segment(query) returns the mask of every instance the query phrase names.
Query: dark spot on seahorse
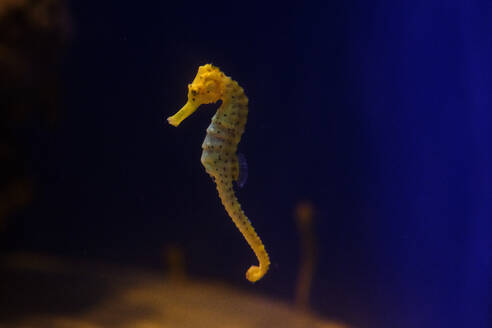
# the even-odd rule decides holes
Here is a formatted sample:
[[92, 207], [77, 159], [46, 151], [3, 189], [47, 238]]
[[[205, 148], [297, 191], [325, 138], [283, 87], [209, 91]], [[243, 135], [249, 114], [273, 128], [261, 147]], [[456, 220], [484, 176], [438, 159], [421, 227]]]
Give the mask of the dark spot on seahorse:
[[192, 101], [195, 101], [195, 98], [192, 98]]

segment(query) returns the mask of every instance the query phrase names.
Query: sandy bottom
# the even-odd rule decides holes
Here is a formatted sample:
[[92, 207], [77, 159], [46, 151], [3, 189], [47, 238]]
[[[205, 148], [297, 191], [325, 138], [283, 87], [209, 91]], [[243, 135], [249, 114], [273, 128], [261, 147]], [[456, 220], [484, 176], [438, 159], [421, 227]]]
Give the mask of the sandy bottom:
[[180, 279], [171, 279], [152, 274], [92, 265], [67, 263], [55, 259], [29, 255], [16, 255], [3, 259], [1, 268], [0, 327], [33, 328], [109, 328], [113, 327], [124, 328], [128, 327], [137, 328], [212, 328], [260, 328], [273, 327], [298, 328], [303, 327], [348, 328], [342, 324], [323, 320], [302, 312], [286, 303], [238, 290], [222, 284]]

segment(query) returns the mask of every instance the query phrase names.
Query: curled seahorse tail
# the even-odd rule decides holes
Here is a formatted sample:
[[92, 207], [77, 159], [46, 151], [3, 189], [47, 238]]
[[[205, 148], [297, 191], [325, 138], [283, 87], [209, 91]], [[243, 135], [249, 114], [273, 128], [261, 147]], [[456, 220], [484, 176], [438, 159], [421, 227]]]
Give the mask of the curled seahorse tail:
[[218, 184], [217, 189], [219, 193], [219, 196], [227, 212], [236, 226], [240, 231], [255, 254], [259, 262], [258, 266], [254, 265], [249, 268], [246, 273], [246, 278], [252, 282], [256, 282], [264, 276], [268, 270], [270, 265], [270, 260], [263, 243], [253, 227], [250, 221], [245, 214], [240, 205], [236, 197], [232, 188], [232, 181], [231, 183], [223, 186]]

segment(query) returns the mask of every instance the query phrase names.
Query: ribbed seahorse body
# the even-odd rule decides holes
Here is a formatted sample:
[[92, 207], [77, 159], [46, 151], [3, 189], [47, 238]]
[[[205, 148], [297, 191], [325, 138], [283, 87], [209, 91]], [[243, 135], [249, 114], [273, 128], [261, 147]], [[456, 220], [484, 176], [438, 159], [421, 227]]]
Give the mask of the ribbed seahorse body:
[[[197, 76], [189, 88], [188, 103], [176, 114], [168, 119], [171, 124], [177, 125], [195, 110], [200, 104], [222, 100], [222, 104], [213, 117], [202, 146], [202, 151], [201, 161], [206, 171], [216, 183], [219, 196], [225, 209], [252, 249], [259, 260], [259, 266], [251, 266], [245, 275], [247, 279], [254, 282], [262, 278], [268, 270], [270, 263], [268, 255], [262, 242], [241, 207], [235, 195], [233, 188], [233, 181], [238, 181], [239, 171], [238, 159], [236, 154], [238, 144], [244, 131], [248, 112], [248, 99], [242, 89], [237, 82], [226, 76], [217, 68], [210, 65], [200, 66]], [[214, 85], [210, 85], [210, 80], [214, 81]]]

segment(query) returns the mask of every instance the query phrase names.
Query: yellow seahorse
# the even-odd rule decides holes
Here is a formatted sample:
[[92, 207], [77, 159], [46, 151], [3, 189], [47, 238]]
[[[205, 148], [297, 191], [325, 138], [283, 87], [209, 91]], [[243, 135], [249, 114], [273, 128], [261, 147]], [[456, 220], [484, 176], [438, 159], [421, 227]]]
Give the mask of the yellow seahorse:
[[211, 123], [207, 129], [207, 134], [203, 143], [201, 161], [206, 171], [215, 181], [220, 198], [227, 212], [254, 252], [259, 262], [259, 266], [251, 266], [246, 273], [246, 277], [250, 282], [255, 282], [263, 277], [268, 270], [270, 263], [269, 257], [261, 240], [248, 219], [242, 210], [233, 190], [233, 181], [237, 182], [240, 178], [240, 163], [236, 154], [237, 146], [244, 131], [248, 112], [248, 99], [239, 84], [210, 64], [199, 66], [198, 72], [192, 83], [188, 85], [188, 101], [176, 114], [168, 118], [168, 122], [176, 127], [202, 104], [216, 103], [219, 99], [223, 102], [213, 117]]

